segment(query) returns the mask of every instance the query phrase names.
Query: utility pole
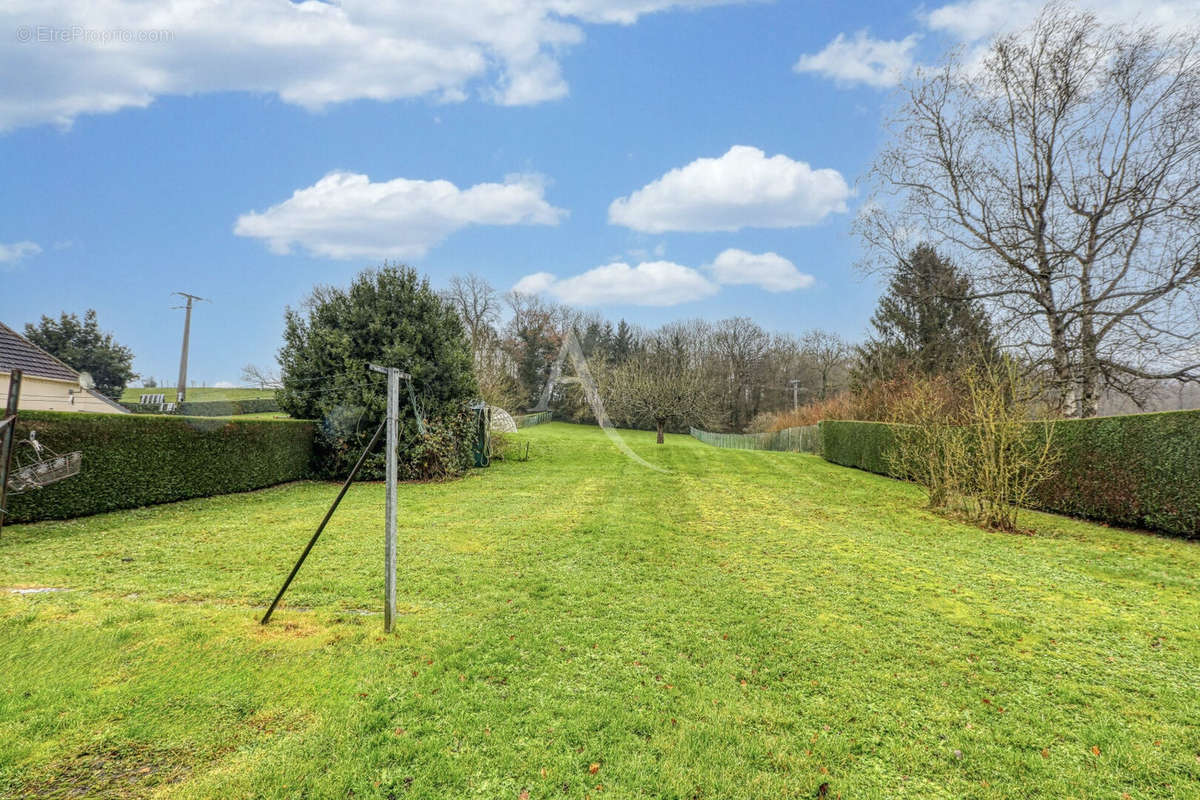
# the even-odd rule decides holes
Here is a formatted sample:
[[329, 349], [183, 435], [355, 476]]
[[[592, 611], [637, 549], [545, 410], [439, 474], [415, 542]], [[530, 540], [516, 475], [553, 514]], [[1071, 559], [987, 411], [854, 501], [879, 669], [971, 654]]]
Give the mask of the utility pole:
[[188, 360], [190, 325], [191, 314], [194, 300], [205, 301], [205, 298], [200, 297], [183, 292], [173, 292], [172, 294], [186, 298], [186, 305], [181, 307], [172, 307], [176, 309], [181, 308], [186, 309], [177, 392], [177, 403], [183, 403], [186, 397], [187, 366]]
[[18, 409], [19, 397], [23, 374], [21, 369], [13, 369], [10, 375], [7, 400], [4, 414], [0, 419], [0, 530], [2, 527], [6, 513], [7, 489]]
[[800, 385], [802, 381], [798, 379], [789, 380], [789, 384], [792, 388], [793, 396], [793, 411], [798, 411], [798, 398]]
[[385, 480], [386, 486], [385, 515], [385, 594], [384, 625], [386, 634], [391, 632], [396, 608], [396, 571], [398, 480], [397, 454], [399, 391], [401, 379], [411, 380], [411, 375], [398, 369], [370, 364], [369, 369], [387, 375], [387, 405], [385, 450], [386, 468]]

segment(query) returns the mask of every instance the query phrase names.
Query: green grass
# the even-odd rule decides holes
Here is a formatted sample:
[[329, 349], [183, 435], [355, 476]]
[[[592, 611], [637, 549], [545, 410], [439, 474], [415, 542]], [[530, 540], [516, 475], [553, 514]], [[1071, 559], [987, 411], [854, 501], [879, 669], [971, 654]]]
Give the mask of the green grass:
[[[240, 387], [234, 388], [193, 387], [187, 389], [186, 397], [188, 402], [200, 402], [262, 398], [273, 398], [276, 390]], [[121, 397], [121, 402], [138, 403], [142, 394], [163, 394], [166, 401], [175, 402], [176, 386], [166, 386], [157, 388], [125, 387]]]
[[830, 798], [1195, 798], [1200, 785], [1200, 545], [1031, 513], [1022, 518], [1037, 536], [992, 534], [930, 515], [912, 486], [796, 454], [720, 450], [677, 435], [658, 448], [647, 433], [626, 434], [636, 451], [669, 472], [652, 472], [624, 458], [597, 430], [554, 423], [516, 434], [532, 443], [530, 462], [495, 465], [454, 483], [400, 487], [399, 616], [393, 635], [382, 634], [382, 485], [354, 486], [269, 627], [256, 622], [337, 488], [313, 483], [78, 520], [6, 528], [0, 541], [0, 586], [68, 588], [38, 595], [0, 591], [0, 795], [54, 797], [523, 798], [809, 798], [827, 781]]

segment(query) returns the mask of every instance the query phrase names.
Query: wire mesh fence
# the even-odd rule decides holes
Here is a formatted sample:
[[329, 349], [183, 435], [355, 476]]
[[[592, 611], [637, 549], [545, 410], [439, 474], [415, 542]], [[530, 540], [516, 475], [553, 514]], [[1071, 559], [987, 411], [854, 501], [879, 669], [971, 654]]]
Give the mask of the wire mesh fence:
[[789, 428], [774, 432], [743, 434], [706, 432], [695, 428], [690, 428], [690, 434], [702, 442], [717, 447], [734, 449], [816, 453], [821, 453], [821, 439], [819, 425], [810, 425]]
[[550, 422], [552, 419], [552, 412], [546, 411], [516, 416], [513, 418], [517, 428], [523, 428]]

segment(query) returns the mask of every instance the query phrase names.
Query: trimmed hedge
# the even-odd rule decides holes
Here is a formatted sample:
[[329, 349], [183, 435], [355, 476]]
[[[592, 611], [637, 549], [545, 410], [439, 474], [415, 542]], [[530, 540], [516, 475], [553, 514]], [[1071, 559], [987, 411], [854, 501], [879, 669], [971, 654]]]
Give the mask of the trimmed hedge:
[[[187, 402], [177, 405], [175, 411], [171, 413], [183, 416], [215, 417], [257, 413], [278, 412], [281, 408], [274, 397], [231, 400]], [[162, 414], [159, 404], [145, 405], [138, 403], [122, 403], [123, 406], [135, 413], [144, 414]]]
[[[42, 489], [9, 496], [9, 522], [69, 518], [172, 501], [252, 490], [311, 476], [314, 424], [302, 421], [238, 421], [162, 415], [150, 416], [34, 411], [22, 411], [15, 436], [26, 440], [31, 429], [36, 430], [38, 440], [60, 454], [82, 450], [82, 473]], [[32, 449], [23, 444], [14, 451], [23, 459], [32, 458]]]
[[[1060, 455], [1055, 477], [1036, 487], [1032, 507], [1118, 525], [1152, 529], [1187, 537], [1200, 537], [1200, 410], [1061, 420], [1053, 425], [1053, 442]], [[890, 474], [885, 454], [893, 444], [891, 425], [876, 422], [824, 421], [820, 423], [825, 460], [882, 474]]]
[[1200, 537], [1200, 410], [1065, 420], [1054, 425], [1053, 441], [1061, 454], [1056, 476], [1035, 489], [1035, 504], [1038, 508], [1121, 525], [1149, 528], [1187, 537]]
[[826, 420], [819, 423], [821, 443], [821, 454], [825, 461], [887, 475], [891, 474], [886, 454], [893, 447], [894, 437], [891, 424], [881, 422], [839, 421]]

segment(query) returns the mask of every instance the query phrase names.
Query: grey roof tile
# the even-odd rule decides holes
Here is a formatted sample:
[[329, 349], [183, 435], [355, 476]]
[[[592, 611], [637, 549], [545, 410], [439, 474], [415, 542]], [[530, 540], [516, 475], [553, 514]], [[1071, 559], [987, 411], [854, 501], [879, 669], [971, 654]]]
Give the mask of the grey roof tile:
[[21, 369], [25, 375], [61, 380], [78, 381], [78, 373], [63, 362], [48, 353], [2, 323], [0, 323], [0, 372], [9, 373], [14, 369]]

